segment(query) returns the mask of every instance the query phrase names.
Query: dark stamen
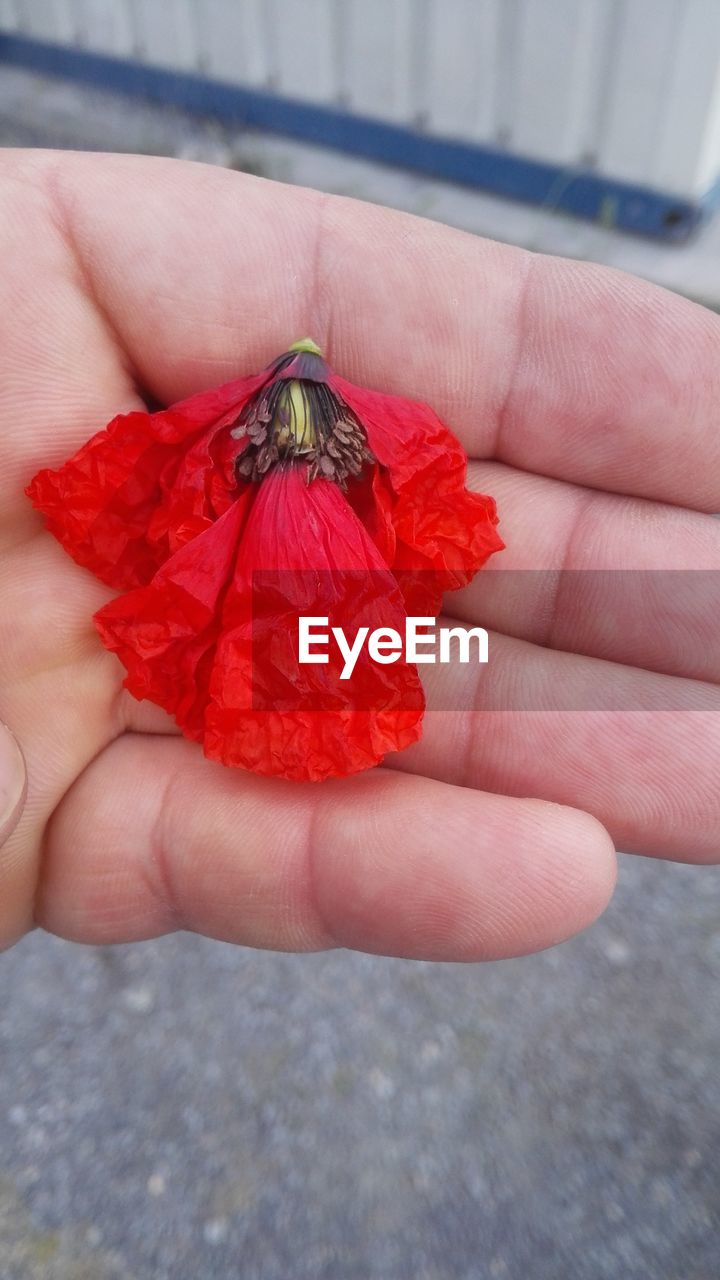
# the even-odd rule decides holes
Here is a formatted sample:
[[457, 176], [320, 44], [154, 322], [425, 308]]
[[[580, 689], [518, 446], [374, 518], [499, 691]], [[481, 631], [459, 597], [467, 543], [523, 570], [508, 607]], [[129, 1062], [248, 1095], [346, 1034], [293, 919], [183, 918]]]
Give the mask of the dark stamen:
[[359, 475], [366, 463], [376, 461], [367, 444], [364, 430], [349, 408], [336, 396], [325, 381], [276, 377], [245, 410], [230, 435], [248, 442], [236, 461], [237, 479], [258, 481], [275, 465], [288, 461], [306, 462], [306, 480], [309, 484], [318, 476], [331, 480], [345, 490], [349, 477]]

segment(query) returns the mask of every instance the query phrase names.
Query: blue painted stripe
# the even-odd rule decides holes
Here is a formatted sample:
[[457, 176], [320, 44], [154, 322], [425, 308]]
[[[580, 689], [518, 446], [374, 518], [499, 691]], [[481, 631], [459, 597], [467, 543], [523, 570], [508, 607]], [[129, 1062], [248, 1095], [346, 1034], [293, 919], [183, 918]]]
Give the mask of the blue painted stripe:
[[350, 114], [344, 110], [292, 100], [270, 93], [217, 82], [192, 73], [178, 72], [9, 34], [0, 34], [0, 61], [180, 107], [251, 127], [264, 129], [479, 188], [504, 196], [561, 210], [602, 224], [678, 242], [686, 240], [707, 216], [713, 202], [688, 201], [655, 190], [611, 180], [592, 172], [571, 170], [514, 155], [500, 149], [421, 134], [410, 129]]

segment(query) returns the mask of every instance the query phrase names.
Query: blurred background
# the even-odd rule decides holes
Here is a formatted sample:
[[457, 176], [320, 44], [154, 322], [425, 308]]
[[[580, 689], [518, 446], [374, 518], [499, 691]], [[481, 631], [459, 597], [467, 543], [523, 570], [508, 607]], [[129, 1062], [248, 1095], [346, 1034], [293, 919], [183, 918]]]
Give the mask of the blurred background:
[[[141, 151], [180, 152], [406, 208], [500, 239], [622, 266], [715, 305], [720, 304], [720, 219], [711, 220], [720, 199], [720, 3], [716, 0], [0, 0], [1, 113], [9, 141]], [[80, 84], [124, 94], [114, 99], [76, 92]], [[152, 98], [163, 110], [144, 113], [137, 104]], [[57, 77], [53, 85], [15, 69]]]
[[[720, 1264], [720, 872], [623, 857], [618, 894], [606, 916], [582, 938], [538, 957], [478, 967], [408, 963], [343, 953], [297, 957], [256, 953], [183, 935], [128, 947], [80, 948], [37, 933], [0, 960], [0, 1280], [667, 1280], [718, 1280]], [[720, 223], [712, 219], [720, 160], [720, 3], [716, 0], [0, 0], [0, 144], [131, 151], [188, 157], [399, 207], [502, 240], [626, 267], [713, 306], [720, 303]]]

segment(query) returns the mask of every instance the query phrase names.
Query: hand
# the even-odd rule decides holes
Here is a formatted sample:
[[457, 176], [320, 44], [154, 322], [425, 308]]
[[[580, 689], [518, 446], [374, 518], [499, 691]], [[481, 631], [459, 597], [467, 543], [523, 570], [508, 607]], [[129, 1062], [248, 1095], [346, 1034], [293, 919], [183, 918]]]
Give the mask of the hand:
[[[705, 310], [618, 273], [524, 253], [397, 213], [206, 167], [156, 159], [7, 152], [2, 159], [0, 306], [0, 717], [10, 725], [27, 760], [27, 798], [14, 830], [0, 851], [0, 941], [10, 944], [35, 922], [65, 937], [96, 943], [140, 939], [183, 927], [249, 945], [295, 950], [342, 946], [407, 956], [455, 960], [503, 957], [557, 943], [597, 917], [613, 889], [616, 845], [639, 852], [711, 862], [720, 848], [720, 649], [711, 601], [695, 601], [691, 617], [669, 595], [632, 598], [632, 627], [606, 632], [593, 620], [626, 606], [602, 575], [606, 595], [580, 618], [546, 572], [531, 603], [517, 595], [508, 575], [486, 570], [448, 605], [462, 619], [495, 627], [488, 669], [434, 668], [436, 703], [460, 708], [428, 713], [423, 742], [367, 775], [317, 786], [274, 782], [213, 766], [156, 709], [125, 694], [120, 664], [100, 646], [90, 616], [111, 594], [63, 553], [22, 494], [37, 468], [60, 464], [113, 415], [140, 405], [140, 393], [164, 404], [261, 366], [301, 334], [313, 334], [339, 372], [359, 383], [427, 400], [459, 435], [472, 458], [469, 484], [497, 497], [506, 547], [497, 569], [719, 568], [720, 525], [706, 514], [720, 508], [720, 320]], [[0, 797], [6, 825], [16, 819], [22, 777], [11, 738], [0, 735]], [[568, 688], [587, 710], [503, 710], [520, 682], [527, 707], [552, 706], [554, 688]]]

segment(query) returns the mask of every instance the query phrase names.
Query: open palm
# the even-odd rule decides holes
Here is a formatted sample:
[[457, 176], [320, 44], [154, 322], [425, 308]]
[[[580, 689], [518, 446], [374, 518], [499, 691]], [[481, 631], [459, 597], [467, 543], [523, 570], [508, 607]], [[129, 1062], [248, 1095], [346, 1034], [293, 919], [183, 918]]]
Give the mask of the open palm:
[[[614, 848], [708, 862], [720, 850], [720, 651], [713, 575], [720, 566], [720, 525], [708, 515], [720, 505], [720, 320], [704, 310], [616, 272], [533, 256], [387, 210], [196, 165], [150, 159], [8, 152], [3, 155], [0, 206], [0, 713], [23, 747], [28, 779], [24, 808], [0, 852], [0, 942], [10, 944], [36, 921], [63, 936], [93, 942], [131, 940], [182, 927], [250, 945], [302, 950], [336, 945], [436, 959], [494, 958], [550, 945], [591, 921], [606, 903], [614, 881]], [[90, 617], [112, 593], [67, 558], [22, 494], [37, 468], [59, 465], [112, 416], [148, 401], [169, 403], [259, 367], [308, 331], [340, 373], [358, 383], [427, 400], [458, 434], [471, 457], [469, 485], [496, 495], [507, 551], [446, 605], [457, 618], [493, 628], [490, 665], [479, 680], [470, 667], [433, 668], [423, 742], [367, 775], [315, 786], [270, 781], [211, 765], [156, 707], [135, 702], [121, 687], [123, 669], [100, 645]]]

